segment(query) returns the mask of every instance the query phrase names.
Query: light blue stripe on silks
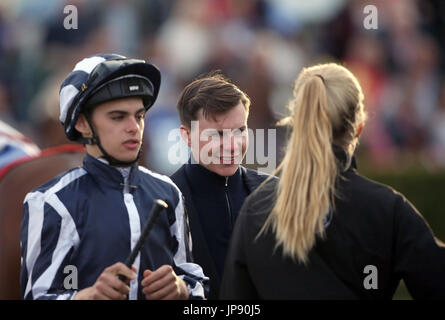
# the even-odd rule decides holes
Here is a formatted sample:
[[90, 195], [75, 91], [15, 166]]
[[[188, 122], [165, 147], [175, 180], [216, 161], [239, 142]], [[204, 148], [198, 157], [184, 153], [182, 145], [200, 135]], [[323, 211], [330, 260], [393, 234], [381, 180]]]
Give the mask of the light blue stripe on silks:
[[68, 85], [64, 87], [63, 87], [61, 91], [60, 92], [60, 97], [61, 111], [60, 115], [59, 120], [64, 123], [65, 122], [68, 110], [75, 96], [78, 94], [79, 90], [73, 85]]
[[[28, 271], [28, 280], [25, 291], [24, 297], [32, 290], [34, 299], [43, 294], [41, 291], [48, 287], [47, 282], [48, 277], [46, 276], [41, 280], [44, 282], [38, 282], [42, 275], [37, 280], [37, 286], [34, 288], [32, 276], [35, 263], [41, 251], [41, 234], [43, 226], [44, 216], [44, 208], [45, 202], [49, 203], [62, 218], [62, 230], [70, 236], [74, 236], [74, 241], [76, 233], [74, 222], [66, 209], [60, 201], [54, 194], [69, 184], [87, 173], [84, 169], [80, 168], [69, 172], [65, 175], [53, 186], [44, 192], [37, 191], [29, 193], [25, 198], [24, 203], [28, 205], [29, 210], [27, 250], [27, 255], [25, 258]], [[62, 244], [57, 243], [56, 249], [52, 257], [57, 253], [63, 252], [61, 248], [65, 248], [66, 235], [59, 235], [59, 241], [62, 240]]]
[[[176, 239], [178, 243], [178, 247], [173, 258], [176, 266], [188, 273], [196, 277], [207, 279], [204, 274], [202, 269], [199, 265], [192, 263], [188, 263], [186, 259], [186, 252], [185, 241], [191, 239], [184, 239], [183, 233], [184, 227], [184, 208], [182, 198], [182, 194], [180, 190], [169, 177], [151, 171], [139, 165], [139, 170], [172, 185], [178, 193], [178, 202], [175, 209], [175, 222], [170, 227], [170, 232]], [[201, 283], [199, 282], [192, 288], [188, 285], [190, 294], [196, 296], [204, 296], [204, 289]], [[180, 278], [184, 279], [184, 276], [180, 274]]]
[[106, 60], [105, 58], [98, 56], [91, 56], [93, 57], [86, 58], [77, 63], [74, 68], [73, 71], [83, 71], [89, 74], [91, 73], [91, 72], [97, 65]]
[[[131, 242], [131, 251], [134, 248], [141, 234], [141, 223], [139, 214], [136, 206], [134, 202], [133, 195], [130, 193], [124, 191], [124, 200], [127, 210], [129, 218], [130, 229], [131, 239], [130, 244]], [[140, 269], [140, 254], [139, 252], [133, 264], [137, 270], [137, 276], [135, 280], [130, 281], [130, 287], [129, 300], [137, 300], [138, 285], [138, 281]]]
[[[61, 225], [58, 240], [54, 251], [52, 255], [51, 263], [49, 266], [40, 276], [35, 282], [32, 289], [34, 299], [37, 299], [41, 296], [46, 294], [50, 288], [50, 287], [63, 260], [72, 247], [77, 247], [80, 240], [75, 223], [67, 209], [55, 194], [51, 194], [46, 198], [46, 202], [61, 216]], [[68, 298], [71, 296], [65, 296]]]

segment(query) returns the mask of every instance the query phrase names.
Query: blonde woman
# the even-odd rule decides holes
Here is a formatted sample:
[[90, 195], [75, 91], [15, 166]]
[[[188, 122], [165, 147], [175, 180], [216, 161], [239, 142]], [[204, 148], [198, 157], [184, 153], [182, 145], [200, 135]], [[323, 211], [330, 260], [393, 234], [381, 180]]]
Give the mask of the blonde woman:
[[221, 299], [391, 299], [402, 278], [414, 299], [445, 298], [445, 246], [434, 237], [427, 223], [414, 207], [401, 194], [386, 186], [372, 181], [358, 174], [353, 154], [366, 119], [363, 103], [364, 98], [359, 83], [352, 73], [342, 66], [330, 63], [304, 69], [295, 82], [294, 97], [290, 105], [291, 113], [289, 119], [293, 129], [283, 161], [276, 170], [282, 174], [279, 181], [269, 180], [246, 199], [234, 230], [221, 290]]

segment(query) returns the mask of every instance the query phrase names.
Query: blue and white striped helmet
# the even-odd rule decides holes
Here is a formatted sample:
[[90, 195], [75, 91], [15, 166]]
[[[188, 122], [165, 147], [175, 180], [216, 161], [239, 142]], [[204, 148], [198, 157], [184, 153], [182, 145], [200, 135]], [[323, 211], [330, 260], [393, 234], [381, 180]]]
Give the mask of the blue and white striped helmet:
[[60, 89], [60, 120], [64, 126], [66, 135], [70, 140], [75, 141], [81, 138], [81, 134], [74, 127], [81, 112], [100, 103], [119, 98], [134, 96], [138, 96], [142, 98], [146, 111], [152, 106], [156, 99], [159, 91], [161, 78], [159, 70], [153, 65], [142, 60], [136, 59], [129, 59], [124, 56], [115, 54], [98, 54], [84, 59], [77, 63], [73, 70], [63, 82]]

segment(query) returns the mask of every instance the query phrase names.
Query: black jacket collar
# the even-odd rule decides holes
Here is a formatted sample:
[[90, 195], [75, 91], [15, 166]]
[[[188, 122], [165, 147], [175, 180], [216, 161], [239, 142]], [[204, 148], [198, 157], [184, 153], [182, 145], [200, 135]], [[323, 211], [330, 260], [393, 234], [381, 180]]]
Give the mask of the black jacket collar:
[[235, 183], [240, 183], [240, 178], [242, 173], [239, 167], [232, 176], [227, 177], [221, 176], [198, 164], [188, 163], [184, 165], [186, 174], [190, 184], [192, 188], [199, 188], [202, 193], [207, 194], [211, 194], [217, 192], [221, 192], [227, 183], [228, 188]]
[[343, 148], [337, 145], [333, 144], [332, 146], [334, 154], [336, 158], [337, 162], [337, 164], [341, 172], [345, 172], [353, 169], [357, 169], [357, 165], [356, 163], [355, 156], [349, 156]]

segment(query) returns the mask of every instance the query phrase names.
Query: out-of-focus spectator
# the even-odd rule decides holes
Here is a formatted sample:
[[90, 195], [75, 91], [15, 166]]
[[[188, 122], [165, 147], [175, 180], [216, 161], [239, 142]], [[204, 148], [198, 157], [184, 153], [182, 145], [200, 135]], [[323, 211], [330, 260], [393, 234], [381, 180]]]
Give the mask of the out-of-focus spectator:
[[[291, 82], [304, 66], [331, 61], [346, 63], [362, 83], [369, 115], [368, 129], [363, 137], [360, 152], [375, 168], [388, 169], [403, 167], [403, 163], [427, 163], [434, 137], [430, 129], [431, 121], [440, 118], [441, 112], [437, 106], [440, 78], [445, 71], [444, 21], [445, 5], [441, 0], [376, 0], [372, 3], [378, 11], [378, 29], [366, 30], [363, 24], [366, 14], [363, 9], [370, 4], [367, 0], [303, 1], [277, 0], [150, 0], [91, 0], [37, 1], [19, 0], [0, 2], [0, 107], [1, 119], [12, 124], [27, 135], [33, 132], [32, 138], [42, 147], [64, 142], [53, 138], [64, 137], [52, 129], [52, 122], [45, 123], [48, 114], [37, 110], [50, 110], [55, 102], [50, 100], [56, 95], [45, 90], [47, 84], [54, 80], [66, 65], [71, 65], [82, 57], [110, 51], [149, 60], [161, 68], [162, 84], [157, 106], [150, 111], [153, 122], [148, 124], [145, 145], [146, 165], [163, 173], [170, 173], [178, 167], [168, 163], [168, 133], [178, 125], [175, 110], [176, 100], [184, 85], [201, 74], [220, 69], [252, 98], [252, 112], [248, 125], [254, 129], [275, 129], [274, 122], [285, 114], [285, 107], [292, 95]], [[67, 4], [77, 7], [78, 29], [65, 29], [63, 23], [68, 14], [62, 11]], [[276, 142], [278, 151], [284, 137], [281, 133]]]
[[430, 164], [435, 170], [445, 167], [445, 82], [443, 82], [441, 88], [440, 97], [438, 105], [437, 111], [433, 120], [430, 125], [431, 142], [429, 148], [432, 162]]
[[363, 32], [353, 36], [350, 41], [345, 59], [348, 67], [357, 77], [362, 85], [363, 92], [365, 97], [365, 102], [369, 116], [368, 118], [367, 131], [363, 133], [362, 142], [367, 148], [371, 161], [381, 166], [391, 165], [393, 158], [392, 149], [393, 145], [391, 139], [382, 122], [382, 107], [380, 103], [384, 89], [387, 85], [389, 75], [385, 71], [384, 48], [375, 35], [371, 35]]
[[40, 91], [30, 103], [29, 111], [30, 117], [34, 124], [34, 141], [42, 148], [54, 147], [63, 144], [71, 143], [66, 137], [63, 126], [61, 126], [59, 118], [59, 91], [60, 85], [64, 79], [65, 74], [61, 73], [52, 76], [43, 83]]
[[39, 154], [40, 150], [34, 143], [18, 131], [4, 122], [0, 120], [0, 169], [13, 162], [21, 158], [28, 156], [34, 156]]

